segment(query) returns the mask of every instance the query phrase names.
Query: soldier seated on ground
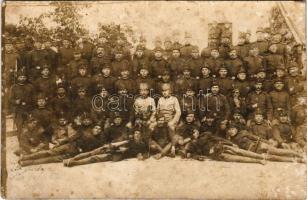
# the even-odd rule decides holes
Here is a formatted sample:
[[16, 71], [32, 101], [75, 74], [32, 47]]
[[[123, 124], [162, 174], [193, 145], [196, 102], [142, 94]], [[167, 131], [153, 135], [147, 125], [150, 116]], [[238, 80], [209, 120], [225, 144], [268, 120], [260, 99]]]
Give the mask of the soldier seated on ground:
[[150, 152], [154, 154], [155, 154], [154, 157], [155, 159], [159, 159], [163, 157], [164, 156], [169, 155], [170, 150], [172, 146], [172, 142], [171, 142], [174, 135], [174, 134], [168, 127], [166, 123], [165, 117], [163, 115], [159, 115], [158, 117], [157, 115], [157, 125], [152, 132], [151, 137], [150, 144], [149, 142], [150, 148]]

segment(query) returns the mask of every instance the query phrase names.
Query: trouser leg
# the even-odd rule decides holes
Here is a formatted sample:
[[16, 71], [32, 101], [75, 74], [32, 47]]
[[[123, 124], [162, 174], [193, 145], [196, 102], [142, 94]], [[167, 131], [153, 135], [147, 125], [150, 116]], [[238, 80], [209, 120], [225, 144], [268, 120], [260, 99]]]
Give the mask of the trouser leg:
[[44, 158], [36, 159], [21, 161], [20, 160], [20, 165], [23, 166], [36, 165], [49, 163], [53, 163], [62, 162], [65, 157], [66, 156], [56, 155], [58, 156], [53, 156]]
[[249, 157], [259, 159], [264, 159], [264, 156], [260, 154], [252, 152], [253, 151], [248, 151], [246, 150], [233, 147], [229, 146], [225, 146], [224, 145], [225, 149], [230, 150], [230, 151], [235, 153], [237, 155]]
[[260, 159], [247, 157], [236, 155], [234, 155], [226, 153], [222, 153], [220, 156], [223, 161], [231, 162], [235, 162], [250, 163], [258, 163], [263, 164], [263, 161]]
[[107, 153], [107, 154], [94, 155], [83, 159], [77, 160], [73, 160], [68, 163], [67, 166], [73, 166], [89, 164], [93, 163], [109, 161], [112, 160], [112, 154]]

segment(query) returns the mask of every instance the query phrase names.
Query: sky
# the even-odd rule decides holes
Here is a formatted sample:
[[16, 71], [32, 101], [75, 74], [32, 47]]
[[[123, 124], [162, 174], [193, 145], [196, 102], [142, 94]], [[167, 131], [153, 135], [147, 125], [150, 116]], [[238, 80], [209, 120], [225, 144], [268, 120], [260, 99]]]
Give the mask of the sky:
[[[132, 26], [137, 35], [144, 35], [149, 42], [149, 46], [153, 45], [153, 42], [156, 37], [163, 39], [167, 37], [171, 37], [177, 31], [182, 39], [185, 32], [192, 34], [193, 42], [202, 47], [207, 46], [208, 30], [208, 24], [215, 20], [219, 22], [231, 22], [233, 29], [233, 42], [236, 43], [239, 31], [251, 30], [253, 40], [258, 26], [264, 27], [269, 25], [269, 12], [272, 6], [276, 5], [276, 3], [267, 1], [263, 2], [256, 1], [248, 2], [244, 1], [226, 2], [182, 1], [177, 2], [163, 1], [152, 1], [148, 2], [144, 1], [128, 2], [123, 1], [117, 2], [90, 2], [76, 2], [77, 6], [88, 3], [92, 6], [81, 11], [82, 17], [81, 21], [89, 30], [93, 34], [97, 32], [97, 23], [106, 23], [126, 24]], [[47, 2], [7, 2], [5, 18], [7, 23], [18, 23], [20, 15], [33, 17], [38, 16], [42, 13], [47, 12], [53, 9]], [[286, 7], [293, 11], [294, 22], [305, 36], [305, 16], [304, 3], [292, 2], [285, 2]]]

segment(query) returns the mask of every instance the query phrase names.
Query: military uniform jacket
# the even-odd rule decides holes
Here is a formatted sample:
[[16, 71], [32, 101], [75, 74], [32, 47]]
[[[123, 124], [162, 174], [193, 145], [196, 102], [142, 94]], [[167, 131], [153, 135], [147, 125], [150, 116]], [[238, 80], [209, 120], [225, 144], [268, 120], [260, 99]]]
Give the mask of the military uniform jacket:
[[170, 69], [172, 73], [171, 74], [173, 79], [177, 78], [178, 76], [182, 74], [183, 68], [185, 62], [183, 58], [179, 57], [178, 58], [172, 57], [170, 57], [168, 61], [168, 64]]
[[[272, 118], [272, 104], [271, 99], [267, 93], [262, 91], [259, 94], [255, 91], [249, 94], [247, 98], [247, 107], [250, 112], [252, 112], [251, 115], [258, 109], [262, 112], [267, 114], [267, 117], [270, 121]], [[252, 106], [256, 104], [258, 105], [255, 107]]]
[[70, 99], [66, 96], [63, 97], [63, 98], [56, 96], [57, 97], [53, 97], [50, 101], [50, 105], [54, 113], [58, 113], [58, 114], [62, 112], [67, 113], [69, 113], [71, 110], [71, 103]]
[[178, 122], [180, 118], [181, 114], [181, 112], [180, 105], [178, 100], [175, 96], [171, 96], [166, 98], [164, 97], [159, 98], [157, 106], [157, 111], [158, 113], [163, 115], [164, 116], [166, 121], [171, 121]]
[[195, 123], [190, 123], [184, 122], [186, 123], [181, 124], [177, 129], [176, 131], [178, 135], [182, 136], [184, 139], [187, 138], [191, 138], [193, 137], [193, 133], [196, 129], [197, 131], [199, 130], [199, 126]]
[[83, 151], [81, 152], [87, 152], [95, 149], [105, 144], [106, 142], [106, 141], [103, 134], [93, 135], [92, 132], [92, 127], [82, 127], [81, 129], [77, 131], [78, 138], [76, 139], [76, 143], [78, 147]]
[[141, 83], [145, 83], [148, 84], [149, 88], [150, 89], [154, 90], [155, 88], [155, 83], [153, 79], [148, 77], [144, 77], [138, 76], [136, 80], [135, 79], [136, 88], [139, 88]]
[[211, 72], [211, 74], [217, 75], [218, 74], [218, 70], [222, 65], [224, 63], [223, 59], [219, 58], [216, 58], [216, 59], [212, 57], [209, 58], [204, 61], [209, 65]]
[[239, 70], [243, 68], [244, 70], [243, 62], [238, 58], [234, 58], [236, 59], [229, 59], [225, 61], [225, 64], [228, 70], [230, 76], [236, 77], [237, 74]]
[[244, 59], [244, 60], [247, 72], [249, 76], [254, 75], [258, 72], [258, 70], [264, 67], [266, 69], [265, 63], [264, 59], [260, 56], [254, 57], [256, 56], [249, 56]]
[[[112, 94], [116, 91], [114, 89], [116, 80], [118, 80], [115, 77], [111, 76], [105, 76], [102, 74], [97, 74], [99, 75], [95, 75], [93, 78], [96, 89], [101, 85], [106, 88], [107, 91], [111, 94]], [[97, 92], [99, 91], [94, 91]]]
[[130, 75], [133, 75], [133, 69], [132, 64], [131, 66], [128, 60], [123, 59], [121, 60], [114, 60], [111, 64], [112, 68], [111, 66], [111, 72], [114, 77], [120, 77], [121, 73], [121, 72], [123, 69], [127, 69], [128, 68], [129, 73], [130, 71]]
[[33, 130], [31, 130], [26, 127], [23, 128], [21, 133], [20, 140], [20, 146], [23, 152], [24, 151], [30, 154], [30, 150], [34, 148], [35, 148], [41, 144], [45, 144], [46, 143], [45, 130], [44, 128], [40, 126], [36, 126]]
[[218, 76], [217, 81], [218, 82], [220, 89], [220, 93], [226, 96], [230, 95], [233, 89], [233, 80], [228, 77], [223, 78], [219, 77]]
[[[16, 84], [11, 87], [11, 89], [9, 101], [13, 108], [15, 113], [21, 113], [30, 111], [33, 107], [33, 102], [34, 88], [31, 83], [27, 83], [23, 85]], [[16, 100], [20, 100], [20, 103], [18, 104], [17, 105]]]
[[65, 65], [67, 65], [73, 58], [73, 51], [75, 51], [71, 48], [67, 48], [63, 47], [59, 49], [59, 58], [60, 64]]
[[281, 108], [282, 109], [286, 111], [288, 113], [290, 113], [290, 99], [289, 94], [285, 91], [273, 91], [269, 93], [274, 113]]
[[[81, 59], [77, 60], [71, 60], [67, 65], [67, 67], [66, 74], [69, 79], [72, 79], [76, 77], [77, 75], [78, 77], [78, 69], [81, 64], [86, 63], [87, 65], [87, 61], [84, 59]], [[92, 73], [91, 72], [88, 67], [87, 71], [88, 69], [88, 74]]]
[[150, 64], [149, 58], [144, 55], [140, 58], [136, 56], [133, 57], [132, 62], [134, 74], [137, 75], [140, 71], [141, 67], [146, 67], [148, 70], [150, 75], [151, 72], [149, 66], [149, 62]]
[[265, 59], [266, 64], [268, 72], [271, 74], [276, 71], [277, 66], [285, 64], [284, 63], [284, 61], [283, 56], [282, 56], [278, 54], [270, 54], [266, 56]]
[[186, 64], [190, 67], [191, 71], [191, 75], [194, 77], [199, 77], [201, 73], [200, 74], [201, 68], [204, 64], [204, 60], [201, 57], [195, 58], [192, 57], [186, 60]]
[[150, 66], [150, 67], [152, 74], [151, 72], [152, 77], [156, 77], [159, 78], [165, 70], [170, 71], [170, 68], [169, 70], [167, 62], [163, 59], [158, 60], [155, 58], [151, 61]]
[[109, 143], [113, 143], [123, 141], [127, 139], [128, 139], [128, 135], [129, 131], [127, 127], [124, 125], [117, 126], [113, 125], [110, 126], [110, 127], [106, 129], [104, 133], [106, 138], [106, 142]]
[[52, 127], [53, 124], [55, 119], [53, 113], [49, 109], [45, 108], [37, 108], [32, 111], [32, 115], [36, 117], [36, 119], [38, 119], [39, 124], [42, 125], [43, 128], [46, 129], [50, 127]]
[[180, 77], [182, 78], [178, 78], [175, 83], [177, 87], [175, 87], [175, 93], [184, 94], [187, 89], [188, 88], [192, 88], [195, 92], [197, 89], [197, 79], [196, 79], [192, 77]]
[[160, 127], [156, 126], [151, 135], [151, 139], [158, 143], [161, 147], [163, 147], [168, 144], [168, 143], [172, 141], [171, 140], [170, 136], [169, 129], [165, 124], [163, 127]]
[[272, 131], [273, 137], [276, 141], [280, 143], [286, 142], [293, 142], [295, 137], [295, 133], [293, 129], [292, 128], [290, 123], [277, 123], [279, 124], [275, 124], [272, 128]]
[[259, 50], [259, 55], [264, 56], [267, 54], [269, 48], [269, 44], [268, 42], [264, 40], [265, 41], [257, 41], [251, 44], [252, 47], [257, 47]]
[[110, 65], [111, 62], [110, 59], [106, 56], [99, 57], [97, 56], [92, 58], [90, 64], [91, 62], [92, 74], [97, 74], [101, 73], [102, 68], [105, 66]]
[[270, 126], [268, 125], [266, 121], [264, 121], [260, 124], [255, 123], [257, 122], [251, 121], [251, 123], [248, 130], [249, 130], [250, 133], [259, 137], [265, 140], [269, 140], [272, 136], [271, 131], [272, 131]]
[[251, 45], [242, 44], [244, 45], [238, 45], [235, 47], [238, 57], [242, 59], [240, 60], [244, 60], [245, 57], [249, 56], [250, 46]]
[[54, 96], [56, 88], [56, 82], [54, 77], [50, 77], [44, 78], [45, 77], [40, 77], [35, 81], [34, 82], [35, 90], [36, 94], [41, 93], [45, 94], [48, 98], [49, 99], [50, 99]]
[[208, 91], [210, 91], [212, 84], [213, 80], [214, 79], [210, 76], [206, 77], [202, 77], [199, 79], [198, 80], [198, 88], [199, 92], [201, 89], [205, 95]]
[[233, 84], [233, 88], [235, 88], [239, 89], [240, 93], [240, 96], [244, 97], [245, 98], [246, 98], [248, 94], [249, 94], [251, 90], [251, 86], [249, 81], [247, 81], [235, 80]]
[[205, 95], [200, 96], [199, 101], [200, 101], [198, 105], [200, 106], [199, 110], [200, 114], [200, 118], [202, 118], [209, 112], [214, 114], [215, 119], [224, 120], [228, 120], [230, 116], [231, 113], [229, 104], [227, 98], [222, 94], [214, 94], [210, 93]]

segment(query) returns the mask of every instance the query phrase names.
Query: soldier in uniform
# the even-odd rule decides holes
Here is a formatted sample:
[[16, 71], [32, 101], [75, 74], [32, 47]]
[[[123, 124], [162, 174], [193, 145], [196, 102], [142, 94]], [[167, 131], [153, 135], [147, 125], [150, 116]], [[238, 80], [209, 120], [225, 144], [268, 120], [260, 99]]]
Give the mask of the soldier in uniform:
[[150, 73], [149, 68], [149, 60], [148, 56], [145, 55], [145, 47], [141, 46], [142, 45], [137, 45], [136, 49], [135, 54], [133, 57], [132, 62], [134, 74], [137, 75], [141, 68], [147, 67], [147, 69]]
[[150, 77], [148, 69], [149, 68], [145, 66], [141, 66], [139, 72], [138, 71], [138, 76], [135, 81], [137, 87], [139, 88], [139, 87], [142, 83], [146, 83], [148, 86], [150, 91], [153, 92], [155, 88], [155, 84], [154, 80]]
[[114, 77], [117, 78], [119, 77], [121, 73], [121, 69], [124, 68], [128, 68], [129, 73], [132, 75], [133, 75], [133, 68], [130, 64], [129, 61], [124, 58], [124, 54], [122, 49], [118, 49], [117, 47], [114, 52], [115, 59], [111, 64], [111, 72]]
[[269, 53], [265, 58], [266, 65], [267, 67], [267, 71], [269, 76], [268, 76], [269, 78], [273, 76], [273, 75], [276, 70], [277, 66], [284, 65], [284, 60], [283, 56], [279, 55], [277, 52], [277, 45], [275, 44], [273, 44], [269, 46], [270, 55]]
[[247, 109], [246, 100], [245, 98], [241, 96], [240, 90], [238, 88], [234, 88], [231, 95], [229, 96], [228, 101], [229, 99], [230, 108], [232, 112], [237, 111], [243, 116], [246, 117], [247, 113]]
[[239, 58], [243, 61], [245, 57], [249, 56], [250, 49], [250, 45], [246, 45], [245, 42], [245, 34], [244, 32], [240, 32], [239, 35], [238, 43], [237, 46], [235, 46], [236, 51]]
[[240, 94], [242, 98], [246, 98], [249, 93], [250, 93], [251, 89], [251, 85], [249, 81], [247, 80], [247, 76], [246, 72], [244, 68], [241, 68], [237, 73], [235, 81], [234, 79], [233, 87], [239, 89]]
[[10, 88], [14, 82], [15, 74], [17, 71], [17, 63], [19, 59], [19, 56], [14, 49], [13, 42], [13, 41], [9, 39], [5, 41], [4, 61], [3, 76], [2, 75], [4, 82], [6, 88]]
[[233, 77], [237, 77], [236, 76], [238, 72], [241, 68], [244, 68], [243, 63], [240, 58], [238, 58], [236, 49], [235, 48], [231, 48], [233, 49], [230, 49], [229, 56], [229, 60], [228, 58], [225, 62], [226, 67], [227, 67], [229, 72], [229, 76]]
[[45, 129], [41, 126], [37, 117], [30, 115], [29, 115], [23, 128], [20, 135], [19, 145], [20, 147], [20, 151], [21, 155], [24, 155], [37, 152], [41, 150], [49, 148], [48, 147], [48, 143], [45, 136]]
[[260, 68], [266, 68], [265, 60], [259, 55], [259, 49], [257, 47], [253, 47], [250, 49], [250, 53], [249, 56], [246, 57], [245, 56], [244, 61], [249, 78], [254, 78], [255, 76], [255, 75]]
[[[69, 61], [69, 63], [67, 65], [67, 69], [66, 71], [68, 79], [71, 80], [77, 76], [78, 74], [78, 70], [80, 65], [84, 65], [88, 66], [88, 61], [82, 58], [82, 55], [81, 50], [77, 49], [76, 48], [73, 52], [73, 60]], [[90, 74], [90, 70], [88, 73]]]
[[257, 40], [253, 43], [252, 42], [252, 46], [256, 46], [257, 47], [259, 51], [259, 55], [264, 56], [267, 54], [268, 49], [269, 45], [268, 41], [265, 40], [264, 35], [264, 29], [262, 27], [258, 27], [256, 31]]
[[200, 119], [203, 119], [206, 115], [207, 117], [207, 113], [212, 113], [215, 118], [216, 122], [218, 125], [222, 123], [224, 123], [228, 121], [231, 113], [230, 107], [227, 99], [224, 95], [220, 93], [220, 87], [219, 85], [215, 80], [212, 84], [211, 89], [211, 93], [200, 96], [198, 105], [199, 107], [199, 115]]
[[155, 88], [155, 90], [158, 95], [162, 95], [162, 87], [164, 84], [168, 84], [170, 87], [171, 91], [174, 91], [175, 86], [174, 82], [171, 81], [170, 73], [169, 70], [166, 70], [162, 73], [160, 81], [157, 82]]
[[77, 95], [72, 102], [73, 103], [72, 106], [73, 107], [72, 114], [73, 119], [75, 119], [81, 116], [84, 112], [89, 113], [91, 109], [92, 105], [91, 100], [89, 97], [87, 87], [83, 85], [79, 85], [77, 89]]
[[55, 72], [57, 67], [59, 63], [57, 62], [59, 62], [58, 57], [59, 59], [58, 53], [52, 48], [52, 44], [50, 40], [45, 40], [44, 45], [44, 52], [46, 56], [45, 57], [46, 60], [49, 64], [50, 62], [51, 68], [51, 72], [53, 73]]
[[74, 51], [72, 47], [71, 48], [71, 43], [69, 39], [65, 38], [64, 37], [62, 44], [62, 45], [59, 49], [59, 64], [63, 66], [66, 66], [73, 58], [73, 53]]
[[233, 79], [231, 79], [228, 75], [228, 70], [225, 65], [221, 65], [218, 71], [219, 75], [216, 80], [218, 82], [220, 91], [219, 92], [224, 95], [227, 96], [231, 93], [233, 86]]
[[273, 35], [271, 39], [271, 45], [274, 45], [275, 43], [276, 47], [276, 51], [275, 53], [282, 56], [283, 58], [284, 59], [286, 55], [286, 45], [282, 43], [282, 35], [279, 33], [277, 33]]
[[298, 65], [294, 62], [292, 62], [288, 68], [289, 74], [289, 75], [286, 80], [286, 88], [290, 96], [291, 105], [295, 105], [298, 97], [304, 90], [304, 81], [300, 75]]
[[47, 97], [49, 100], [54, 96], [56, 87], [56, 82], [55, 77], [53, 77], [51, 76], [50, 65], [46, 63], [42, 65], [41, 70], [41, 75], [38, 79], [33, 82], [33, 86], [34, 84], [36, 94], [38, 93], [42, 93], [47, 96]]
[[104, 67], [108, 65], [108, 67], [111, 63], [109, 56], [107, 55], [104, 47], [102, 46], [97, 46], [97, 48], [94, 53], [93, 57], [91, 59], [92, 74], [95, 75], [99, 74]]
[[205, 60], [205, 62], [209, 65], [211, 72], [213, 75], [217, 75], [218, 74], [218, 70], [220, 67], [224, 62], [222, 58], [220, 56], [219, 52], [217, 48], [212, 48], [211, 51], [211, 57]]
[[172, 54], [172, 42], [169, 37], [167, 37], [164, 42], [164, 47], [163, 58], [166, 60], [168, 60]]
[[103, 85], [110, 94], [111, 94], [115, 93], [114, 86], [115, 86], [116, 78], [111, 75], [111, 69], [110, 65], [103, 65], [101, 69], [101, 73], [94, 75], [93, 80], [95, 86], [98, 87], [100, 86], [98, 85]]
[[280, 79], [275, 79], [274, 82], [274, 90], [269, 93], [269, 96], [272, 103], [273, 113], [275, 117], [278, 117], [278, 113], [282, 111], [284, 111], [288, 113], [290, 113], [290, 108], [291, 110], [290, 103], [290, 97], [286, 90], [285, 92], [284, 81]]
[[263, 82], [262, 82], [259, 80], [254, 83], [255, 90], [248, 94], [247, 99], [247, 107], [249, 115], [248, 118], [251, 119], [252, 119], [256, 111], [259, 110], [264, 114], [266, 118], [269, 122], [272, 121], [272, 104], [271, 100], [269, 96], [263, 89]]
[[168, 155], [172, 146], [172, 139], [174, 135], [174, 132], [168, 128], [167, 121], [166, 121], [164, 116], [162, 115], [158, 115], [157, 118], [157, 125], [154, 129], [151, 134], [151, 139], [149, 144], [150, 146], [150, 153], [155, 153], [154, 158], [159, 159], [163, 157], [164, 156]]
[[120, 89], [123, 85], [126, 88], [128, 93], [130, 94], [134, 94], [135, 92], [135, 82], [130, 76], [130, 71], [128, 66], [121, 66], [123, 67], [119, 69], [120, 71], [120, 76], [116, 82], [114, 83], [116, 91], [119, 91], [119, 87]]
[[108, 106], [110, 95], [107, 89], [103, 84], [99, 84], [96, 89], [97, 93], [92, 99], [92, 104], [91, 113], [94, 123], [102, 127], [103, 130], [110, 126], [110, 112]]
[[88, 66], [84, 63], [83, 63], [78, 66], [78, 75], [74, 78], [72, 79], [71, 83], [71, 87], [72, 97], [75, 97], [78, 89], [81, 85], [86, 89], [89, 95], [94, 91], [91, 91], [92, 88], [91, 87], [93, 82], [88, 72]]
[[190, 58], [186, 60], [185, 64], [189, 66], [191, 70], [191, 75], [196, 78], [199, 78], [200, 74], [200, 67], [204, 64], [204, 60], [200, 57], [199, 52], [199, 51], [198, 47], [193, 47], [191, 51], [191, 53]]
[[181, 98], [180, 99], [180, 104], [183, 117], [184, 116], [190, 111], [196, 112], [198, 100], [195, 94], [195, 88], [191, 87], [192, 86], [187, 86]]
[[265, 69], [263, 68], [259, 68], [256, 73], [254, 78], [252, 79], [251, 84], [252, 84], [257, 81], [259, 81], [263, 82], [263, 90], [267, 92], [269, 92], [273, 90], [273, 84], [271, 79], [269, 78], [267, 78], [267, 73]]
[[56, 95], [50, 99], [50, 106], [54, 114], [57, 115], [63, 112], [67, 114], [69, 114], [71, 111], [71, 103], [70, 98], [69, 98], [67, 93], [67, 89], [64, 84], [60, 83], [56, 86]]
[[197, 88], [199, 92], [204, 93], [208, 93], [210, 91], [211, 85], [213, 81], [213, 77], [211, 75], [211, 71], [209, 65], [206, 63], [205, 62], [203, 66], [202, 64], [200, 71], [201, 69], [201, 75], [199, 80], [198, 78], [198, 88]]
[[17, 128], [17, 137], [19, 141], [22, 128], [24, 125], [26, 118], [29, 113], [32, 108], [33, 110], [33, 102], [34, 88], [31, 84], [27, 82], [27, 76], [25, 72], [25, 70], [21, 70], [17, 72], [17, 81], [11, 88], [9, 101], [13, 111], [14, 117], [14, 123], [16, 124]]
[[183, 58], [181, 58], [180, 51], [180, 46], [178, 45], [173, 45], [172, 52], [172, 54], [168, 60], [168, 64], [170, 69], [172, 73], [172, 79], [175, 79], [179, 77], [182, 73], [182, 69], [185, 62]]
[[[269, 124], [265, 119], [264, 115], [263, 114], [260, 110], [257, 110], [255, 113], [253, 118], [249, 121], [248, 122], [248, 129], [249, 133], [254, 135], [260, 138], [268, 141], [272, 139], [272, 129], [269, 125]], [[272, 144], [274, 143], [272, 142], [271, 142]]]
[[157, 47], [153, 50], [154, 52], [154, 57], [151, 62], [150, 64], [150, 68], [152, 77], [160, 79], [162, 74], [165, 70], [169, 70], [167, 62], [164, 60], [162, 55], [163, 49], [161, 47]]
[[170, 130], [174, 131], [176, 126], [180, 119], [181, 113], [180, 105], [178, 99], [174, 96], [171, 95], [171, 88], [169, 84], [163, 84], [162, 87], [162, 94], [163, 96], [159, 98], [157, 106], [157, 113], [158, 115], [162, 115], [164, 118], [163, 120], [166, 122]]
[[197, 89], [197, 79], [193, 77], [191, 77], [191, 71], [190, 66], [186, 65], [185, 65], [183, 69], [183, 71], [182, 76], [175, 81], [176, 86], [175, 91], [176, 94], [180, 94], [180, 95], [184, 93], [185, 92], [187, 87], [189, 87], [193, 89], [195, 92]]
[[42, 62], [45, 62], [46, 58], [46, 54], [45, 54], [43, 49], [42, 48], [42, 43], [41, 39], [37, 39], [34, 44], [35, 49], [32, 50], [29, 54], [28, 66], [29, 68], [29, 80], [34, 81], [37, 79], [40, 74]]
[[211, 51], [214, 48], [218, 48], [218, 40], [213, 38], [209, 38], [208, 41], [208, 47], [206, 47], [203, 49], [202, 49], [201, 53], [201, 57], [204, 59], [206, 59], [210, 57]]

